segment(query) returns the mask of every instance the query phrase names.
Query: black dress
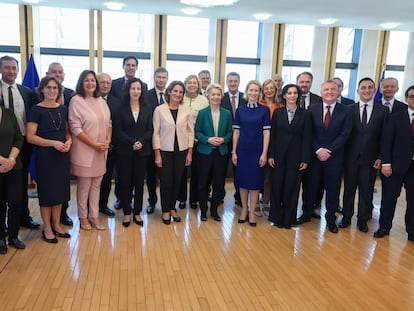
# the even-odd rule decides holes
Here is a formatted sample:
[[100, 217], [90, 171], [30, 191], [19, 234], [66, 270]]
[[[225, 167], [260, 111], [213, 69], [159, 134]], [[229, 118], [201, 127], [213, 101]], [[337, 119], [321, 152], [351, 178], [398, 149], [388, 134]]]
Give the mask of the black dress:
[[[39, 205], [42, 207], [48, 207], [64, 203], [70, 201], [70, 172], [69, 153], [60, 152], [52, 147], [46, 147], [36, 146], [35, 166], [37, 178]], [[32, 107], [28, 115], [27, 122], [38, 123], [37, 135], [46, 139], [58, 140], [64, 142], [66, 141], [66, 126], [68, 118], [68, 111], [66, 106], [61, 105], [55, 108], [48, 108], [37, 105]]]

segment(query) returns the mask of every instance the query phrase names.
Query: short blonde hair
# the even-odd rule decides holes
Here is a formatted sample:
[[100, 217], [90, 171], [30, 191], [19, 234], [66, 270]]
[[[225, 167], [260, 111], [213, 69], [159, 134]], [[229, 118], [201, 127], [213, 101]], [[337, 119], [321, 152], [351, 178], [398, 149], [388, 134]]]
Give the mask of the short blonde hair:
[[258, 86], [259, 88], [259, 92], [260, 94], [262, 90], [262, 86], [261, 83], [257, 80], [251, 80], [247, 83], [244, 95], [244, 99], [247, 100], [247, 92], [250, 86], [251, 85], [253, 84]]
[[[190, 80], [195, 79], [196, 79], [198, 86], [197, 94], [198, 93], [200, 93], [201, 89], [201, 82], [197, 75], [192, 74], [192, 75], [187, 76], [185, 80], [184, 79], [184, 83], [185, 87], [186, 85]], [[185, 93], [187, 93], [187, 91], [185, 88]]]
[[211, 84], [207, 87], [206, 92], [207, 97], [209, 97], [210, 93], [212, 89], [216, 89], [220, 90], [221, 94], [222, 98], [223, 97], [223, 93], [224, 94], [222, 86], [219, 84], [214, 83], [212, 84]]

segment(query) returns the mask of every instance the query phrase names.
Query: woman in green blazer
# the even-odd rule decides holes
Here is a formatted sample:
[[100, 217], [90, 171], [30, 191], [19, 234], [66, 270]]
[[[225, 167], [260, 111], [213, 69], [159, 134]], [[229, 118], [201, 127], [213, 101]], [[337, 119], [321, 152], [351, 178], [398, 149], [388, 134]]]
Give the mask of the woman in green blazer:
[[211, 183], [212, 187], [212, 195], [210, 212], [215, 221], [220, 221], [221, 219], [217, 212], [217, 208], [220, 203], [224, 187], [226, 174], [226, 169], [229, 158], [229, 151], [228, 144], [232, 138], [232, 119], [231, 112], [224, 108], [220, 107], [221, 100], [223, 96], [223, 90], [221, 86], [217, 84], [212, 84], [206, 90], [209, 101], [209, 106], [199, 111], [195, 127], [195, 135], [198, 142], [197, 150], [199, 158], [199, 181], [198, 185], [199, 189], [199, 200], [201, 212], [200, 221], [207, 221], [207, 208], [208, 194]]

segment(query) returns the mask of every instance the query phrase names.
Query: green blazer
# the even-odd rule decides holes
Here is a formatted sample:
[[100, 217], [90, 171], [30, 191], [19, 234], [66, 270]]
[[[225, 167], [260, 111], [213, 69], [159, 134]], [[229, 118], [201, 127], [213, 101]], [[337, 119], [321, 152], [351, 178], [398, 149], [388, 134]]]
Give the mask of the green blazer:
[[[197, 141], [198, 139], [197, 151], [203, 154], [208, 155], [213, 151], [214, 146], [208, 143], [208, 138], [215, 136], [212, 117], [211, 110], [210, 106], [209, 106], [199, 111], [196, 122], [195, 129], [195, 134]], [[224, 108], [220, 107], [220, 115], [218, 127], [218, 137], [223, 137], [224, 143], [219, 146], [218, 149], [221, 155], [225, 155], [229, 153], [228, 144], [232, 138], [232, 116], [230, 111]]]

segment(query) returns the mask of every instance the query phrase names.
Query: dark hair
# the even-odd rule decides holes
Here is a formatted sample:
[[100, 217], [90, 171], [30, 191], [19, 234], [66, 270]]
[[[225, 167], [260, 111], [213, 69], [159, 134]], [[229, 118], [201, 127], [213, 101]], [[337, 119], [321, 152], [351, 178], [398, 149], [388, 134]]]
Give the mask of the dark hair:
[[409, 87], [408, 88], [405, 92], [405, 98], [408, 98], [408, 93], [412, 90], [414, 89], [414, 85], [412, 85]]
[[240, 81], [240, 77], [239, 73], [235, 72], [229, 72], [226, 76], [226, 82], [230, 75], [231, 76], [237, 76], [239, 81]]
[[365, 81], [369, 81], [373, 83], [373, 84], [375, 88], [375, 82], [373, 81], [374, 80], [368, 77], [363, 77], [365, 78], [360, 79], [358, 83], [358, 89], [360, 85], [360, 84]]
[[56, 101], [57, 103], [60, 97], [61, 99], [63, 88], [61, 83], [56, 77], [52, 76], [46, 76], [42, 78], [37, 88], [36, 87], [36, 92], [39, 98], [39, 101], [43, 101], [44, 99], [44, 95], [42, 91], [48, 84], [52, 80], [56, 82], [58, 87], [58, 94], [56, 98]]
[[198, 77], [199, 77], [203, 74], [208, 74], [211, 78], [211, 75], [209, 71], [205, 69], [203, 70], [202, 70], [198, 73]]
[[284, 96], [287, 92], [289, 88], [293, 87], [296, 88], [298, 95], [296, 103], [297, 106], [299, 106], [301, 99], [302, 94], [301, 90], [299, 86], [295, 84], [286, 84], [282, 89], [281, 96], [282, 102], [286, 107], [286, 98], [285, 100]]
[[155, 69], [154, 74], [154, 78], [156, 74], [159, 73], [167, 73], [168, 76], [168, 70], [164, 67], [159, 67]]
[[[175, 80], [171, 82], [166, 89], [165, 94], [165, 100], [168, 104], [170, 100], [170, 94], [173, 88], [177, 85], [181, 86], [183, 90], [183, 96], [185, 92], [185, 86], [183, 82], [181, 81]], [[181, 102], [180, 105], [182, 102], [181, 100]]]
[[333, 77], [332, 79], [331, 77], [331, 80], [338, 81], [341, 83], [342, 89], [344, 85], [344, 84], [341, 78], [337, 77]]
[[302, 75], [306, 75], [310, 76], [312, 81], [313, 81], [313, 75], [312, 73], [308, 71], [305, 71], [297, 75], [296, 80], [297, 83], [299, 79]]
[[17, 65], [18, 68], [19, 64], [19, 63], [17, 59], [11, 56], [6, 55], [0, 58], [0, 69], [3, 65], [3, 62], [6, 61], [15, 61]]
[[128, 79], [123, 88], [122, 95], [121, 105], [129, 105], [130, 103], [131, 98], [130, 97], [130, 90], [132, 83], [139, 82], [141, 87], [141, 93], [139, 98], [139, 102], [142, 104], [141, 100], [143, 95], [144, 90], [143, 89], [143, 85], [142, 81], [138, 78], [130, 78], [132, 79]]
[[88, 74], [92, 74], [96, 82], [96, 88], [92, 96], [96, 98], [100, 96], [100, 92], [99, 84], [97, 80], [96, 73], [92, 70], [85, 70], [80, 74], [76, 87], [76, 94], [77, 94], [84, 98], [86, 97], [86, 93], [83, 87], [83, 82]]
[[123, 58], [123, 67], [127, 61], [131, 59], [135, 60], [136, 64], [137, 67], [138, 65], [138, 59], [134, 56], [131, 55], [127, 56]]

